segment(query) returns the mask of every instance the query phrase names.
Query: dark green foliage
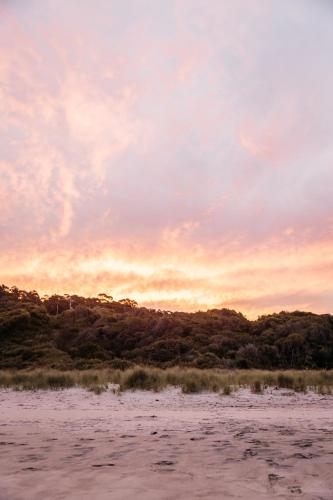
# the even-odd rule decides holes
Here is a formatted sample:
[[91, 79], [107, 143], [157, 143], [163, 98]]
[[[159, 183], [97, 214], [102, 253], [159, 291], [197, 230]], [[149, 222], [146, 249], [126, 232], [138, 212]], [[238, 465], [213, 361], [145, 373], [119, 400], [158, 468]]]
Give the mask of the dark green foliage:
[[198, 356], [195, 361], [195, 366], [199, 368], [205, 369], [209, 368], [222, 367], [223, 363], [221, 359], [213, 353], [208, 352]]
[[3, 338], [6, 334], [11, 335], [15, 335], [15, 332], [22, 330], [24, 327], [28, 327], [30, 322], [31, 317], [30, 313], [26, 310], [22, 309], [15, 310], [11, 310], [3, 312], [0, 317], [0, 334]]
[[75, 357], [86, 358], [102, 359], [106, 359], [108, 358], [107, 353], [103, 350], [101, 346], [96, 343], [90, 342], [86, 342], [88, 343], [83, 343], [74, 353]]
[[[0, 368], [14, 368], [49, 367], [63, 370], [101, 368], [127, 369], [136, 364], [157, 366], [165, 368], [176, 366], [193, 367], [204, 369], [216, 368], [309, 369], [313, 368], [328, 369], [333, 368], [333, 315], [319, 315], [297, 311], [262, 316], [255, 321], [249, 321], [240, 313], [226, 309], [215, 309], [204, 312], [189, 313], [154, 310], [141, 307], [129, 299], [114, 301], [110, 295], [102, 294], [95, 298], [87, 298], [76, 296], [57, 296], [40, 298], [36, 291], [28, 292], [2, 285], [0, 289]], [[288, 387], [288, 380], [278, 380], [278, 386]], [[197, 382], [191, 381], [185, 389], [191, 391], [190, 384]], [[302, 380], [297, 386], [302, 389]]]

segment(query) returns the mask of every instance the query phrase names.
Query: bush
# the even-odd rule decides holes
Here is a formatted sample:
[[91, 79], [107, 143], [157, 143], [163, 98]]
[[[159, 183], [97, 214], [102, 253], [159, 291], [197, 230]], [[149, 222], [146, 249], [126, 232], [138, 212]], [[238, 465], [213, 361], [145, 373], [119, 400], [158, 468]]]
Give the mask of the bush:
[[130, 368], [133, 367], [133, 363], [129, 361], [128, 360], [115, 358], [109, 363], [110, 368], [118, 370], [125, 370]]
[[91, 342], [87, 342], [78, 348], [75, 353], [76, 356], [82, 358], [104, 359], [107, 359], [107, 354], [98, 344]]
[[214, 368], [220, 366], [221, 366], [221, 360], [215, 354], [207, 352], [199, 357], [195, 362], [195, 366], [202, 369]]

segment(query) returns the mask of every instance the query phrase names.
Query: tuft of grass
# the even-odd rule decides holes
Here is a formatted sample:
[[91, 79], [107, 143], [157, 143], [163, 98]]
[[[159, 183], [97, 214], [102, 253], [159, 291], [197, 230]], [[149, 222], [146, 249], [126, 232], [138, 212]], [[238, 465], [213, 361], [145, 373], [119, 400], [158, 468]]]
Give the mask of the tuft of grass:
[[231, 387], [229, 386], [231, 385], [225, 385], [223, 388], [222, 392], [224, 396], [226, 396], [231, 395], [232, 391]]
[[95, 395], [99, 395], [108, 390], [108, 386], [106, 385], [91, 385], [88, 389], [88, 391], [94, 393]]
[[45, 385], [53, 390], [57, 390], [61, 389], [68, 388], [75, 386], [75, 382], [73, 378], [68, 374], [51, 374], [47, 376], [46, 375]]
[[0, 387], [11, 388], [15, 390], [44, 390], [48, 389], [53, 390], [58, 390], [68, 388], [75, 386], [75, 381], [73, 375], [69, 373], [61, 373], [45, 372], [38, 370], [40, 371], [23, 372], [19, 372], [0, 374]]
[[259, 380], [255, 380], [251, 386], [251, 392], [257, 394], [261, 394], [263, 393], [263, 389], [262, 382]]
[[203, 391], [203, 384], [201, 384], [199, 380], [195, 378], [187, 378], [182, 382], [181, 386], [182, 392], [185, 394], [189, 394], [198, 393]]
[[293, 389], [295, 380], [291, 375], [280, 373], [277, 378], [277, 386], [280, 388], [286, 388]]
[[161, 372], [161, 371], [153, 369], [141, 368], [135, 368], [135, 369], [124, 372], [120, 385], [120, 390], [151, 390], [158, 391], [166, 387], [165, 386]]
[[329, 396], [332, 395], [332, 387], [330, 386], [320, 385], [316, 387], [315, 390], [318, 394], [325, 396]]

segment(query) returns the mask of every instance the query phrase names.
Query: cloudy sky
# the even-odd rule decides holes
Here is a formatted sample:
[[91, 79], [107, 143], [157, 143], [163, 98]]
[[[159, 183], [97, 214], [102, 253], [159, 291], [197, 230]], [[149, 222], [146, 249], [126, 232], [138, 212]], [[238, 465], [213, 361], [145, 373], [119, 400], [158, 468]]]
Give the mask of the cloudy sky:
[[224, 306], [240, 310], [250, 317], [267, 312], [293, 309], [333, 312], [333, 3], [327, 0], [0, 0], [0, 282], [46, 293], [63, 292], [91, 295], [105, 291], [117, 298], [130, 297], [147, 306], [173, 310], [193, 310]]

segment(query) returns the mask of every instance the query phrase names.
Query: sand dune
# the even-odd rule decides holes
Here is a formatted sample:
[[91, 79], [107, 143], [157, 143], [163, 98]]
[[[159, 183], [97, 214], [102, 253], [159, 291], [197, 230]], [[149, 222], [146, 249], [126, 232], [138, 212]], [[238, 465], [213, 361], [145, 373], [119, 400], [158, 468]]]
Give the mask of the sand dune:
[[213, 394], [185, 395], [174, 389], [161, 393], [135, 392], [117, 396], [109, 392], [99, 396], [77, 389], [58, 392], [0, 392], [0, 500], [112, 499], [116, 500], [201, 499], [292, 499], [333, 500], [333, 398], [309, 393], [305, 395], [278, 390], [270, 390], [264, 395], [254, 395], [243, 389], [233, 396], [221, 396]]

